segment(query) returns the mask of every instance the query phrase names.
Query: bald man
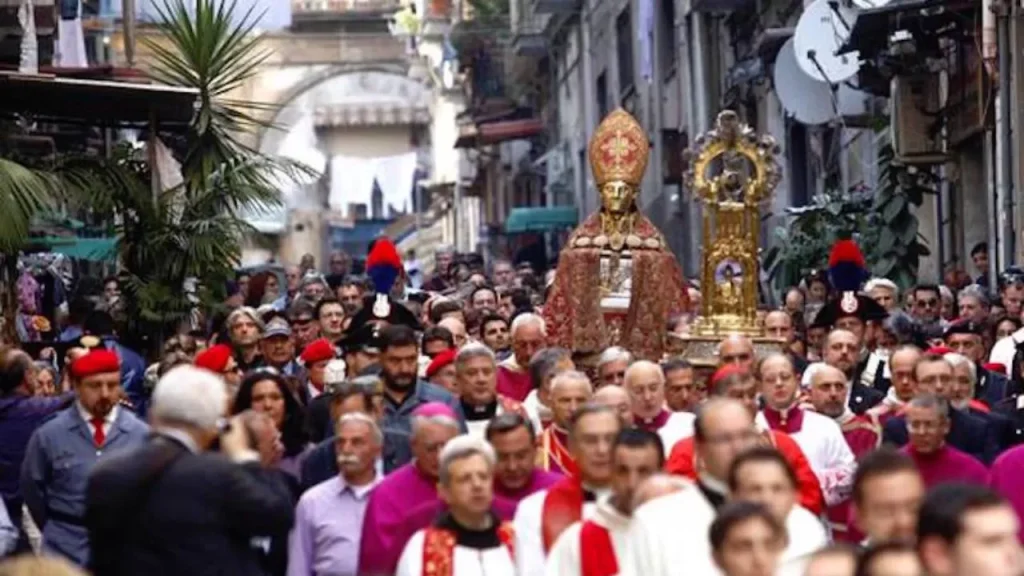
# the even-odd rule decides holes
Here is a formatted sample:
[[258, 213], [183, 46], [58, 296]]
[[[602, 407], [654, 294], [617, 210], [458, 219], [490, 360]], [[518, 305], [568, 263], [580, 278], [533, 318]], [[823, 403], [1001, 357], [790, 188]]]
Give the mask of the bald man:
[[629, 532], [632, 561], [629, 566], [620, 566], [620, 573], [647, 576], [674, 576], [680, 574], [706, 575], [720, 573], [713, 565], [708, 532], [719, 508], [726, 502], [728, 474], [734, 460], [741, 453], [757, 445], [759, 436], [753, 417], [743, 403], [730, 398], [712, 398], [700, 407], [695, 424], [695, 448], [697, 457], [703, 464], [701, 473], [693, 486], [651, 501], [635, 510]]
[[718, 351], [719, 365], [723, 365], [734, 364], [740, 367], [747, 373], [751, 373], [755, 358], [756, 360], [752, 341], [747, 337], [740, 334], [732, 334], [727, 337], [719, 344]]
[[[848, 382], [844, 371], [830, 365], [818, 363], [811, 365], [807, 372], [811, 373], [809, 400], [815, 411], [831, 418], [838, 424], [851, 451], [858, 460], [879, 447], [882, 440], [882, 430], [877, 418], [873, 416], [854, 414], [846, 403]], [[828, 507], [828, 516], [836, 541], [855, 543], [862, 539], [863, 535], [856, 531], [849, 520], [850, 510], [850, 501], [848, 497]]]
[[604, 386], [595, 392], [592, 398], [593, 402], [613, 408], [619, 415], [623, 428], [628, 428], [633, 427], [635, 423], [631, 400], [630, 396], [625, 389], [619, 386]]
[[672, 412], [666, 408], [664, 390], [665, 378], [660, 366], [650, 361], [642, 360], [632, 363], [625, 373], [623, 386], [629, 394], [636, 426], [658, 434], [662, 439], [666, 455], [679, 440], [692, 436], [695, 416], [688, 412]]

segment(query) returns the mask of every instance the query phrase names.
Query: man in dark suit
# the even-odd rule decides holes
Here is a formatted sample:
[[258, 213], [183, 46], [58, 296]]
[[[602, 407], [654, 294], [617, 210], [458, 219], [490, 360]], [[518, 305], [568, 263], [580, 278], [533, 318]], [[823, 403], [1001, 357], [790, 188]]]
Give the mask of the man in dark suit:
[[974, 364], [977, 377], [975, 386], [974, 397], [992, 408], [996, 406], [1012, 393], [1007, 376], [989, 370], [984, 367], [985, 349], [983, 338], [984, 326], [969, 320], [959, 320], [949, 325], [946, 329], [944, 335], [944, 342], [949, 349], [966, 357]]
[[823, 361], [827, 364], [842, 371], [850, 383], [847, 404], [854, 413], [860, 415], [881, 402], [884, 397], [883, 393], [875, 388], [864, 385], [856, 379], [857, 371], [857, 359], [860, 355], [861, 349], [861, 344], [857, 336], [851, 331], [843, 329], [836, 329], [828, 334], [822, 349]]
[[[152, 397], [151, 414], [154, 437], [143, 446], [107, 459], [94, 469], [88, 484], [86, 522], [92, 549], [91, 569], [96, 576], [167, 575], [264, 574], [251, 540], [288, 533], [293, 520], [292, 502], [287, 486], [273, 470], [262, 468], [259, 450], [274, 449], [255, 442], [247, 419], [258, 417], [249, 413], [235, 417], [225, 426], [218, 424], [228, 397], [222, 380], [215, 374], [188, 365], [171, 370], [157, 385]], [[219, 453], [205, 451], [219, 439]]]
[[[948, 444], [979, 459], [985, 463], [991, 463], [998, 454], [1000, 441], [992, 423], [963, 411], [951, 407], [949, 411], [950, 430], [946, 438]], [[929, 351], [919, 359], [913, 371], [917, 394], [936, 394], [948, 398], [954, 384], [954, 369], [951, 363], [940, 355]], [[886, 421], [883, 430], [883, 440], [888, 443], [903, 447], [908, 441], [905, 416], [897, 416]]]

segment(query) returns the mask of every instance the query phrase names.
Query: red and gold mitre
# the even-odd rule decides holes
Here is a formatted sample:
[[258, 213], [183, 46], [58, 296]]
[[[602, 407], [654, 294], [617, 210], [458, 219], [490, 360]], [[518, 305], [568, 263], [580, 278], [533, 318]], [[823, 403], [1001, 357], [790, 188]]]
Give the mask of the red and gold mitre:
[[589, 143], [589, 160], [596, 185], [600, 186], [608, 182], [620, 181], [639, 187], [647, 165], [649, 153], [649, 141], [647, 135], [642, 127], [633, 116], [622, 108], [618, 108], [605, 117], [597, 128]]

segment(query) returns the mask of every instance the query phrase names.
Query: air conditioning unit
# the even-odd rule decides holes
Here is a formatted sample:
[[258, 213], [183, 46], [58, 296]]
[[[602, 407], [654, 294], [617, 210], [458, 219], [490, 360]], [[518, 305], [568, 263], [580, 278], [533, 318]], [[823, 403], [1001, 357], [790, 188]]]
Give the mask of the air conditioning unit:
[[925, 112], [939, 110], [939, 91], [938, 74], [913, 76], [895, 76], [891, 82], [890, 121], [891, 137], [896, 159], [907, 164], [932, 164], [944, 162], [947, 158], [943, 145], [940, 132], [935, 128], [936, 118]]

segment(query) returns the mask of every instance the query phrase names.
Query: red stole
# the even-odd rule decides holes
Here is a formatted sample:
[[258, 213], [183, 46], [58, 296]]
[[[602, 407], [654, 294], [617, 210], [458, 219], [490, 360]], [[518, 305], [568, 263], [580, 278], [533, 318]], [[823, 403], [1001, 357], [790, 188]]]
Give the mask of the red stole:
[[548, 426], [541, 435], [540, 467], [545, 470], [559, 472], [568, 477], [578, 477], [578, 467], [568, 449], [560, 439], [559, 434], [554, 426]]
[[580, 535], [581, 565], [581, 576], [615, 576], [620, 572], [617, 561], [609, 530], [590, 520], [586, 520], [582, 525]]
[[[423, 576], [454, 576], [454, 552], [457, 542], [456, 535], [448, 530], [431, 526], [425, 529], [423, 551], [422, 571]], [[514, 563], [514, 531], [511, 522], [502, 522], [497, 529], [499, 538], [508, 551]]]
[[[875, 450], [881, 445], [882, 437], [882, 430], [877, 418], [873, 415], [858, 416], [854, 415], [843, 422], [838, 421], [845, 439], [851, 450], [858, 460], [863, 456]], [[842, 542], [855, 543], [863, 540], [864, 536], [852, 523], [852, 516], [851, 500], [847, 499], [828, 508], [827, 515], [835, 540]]]
[[567, 477], [552, 486], [546, 495], [542, 507], [541, 528], [543, 548], [546, 555], [562, 532], [574, 523], [581, 520], [584, 501], [584, 492], [581, 481], [574, 477]]

